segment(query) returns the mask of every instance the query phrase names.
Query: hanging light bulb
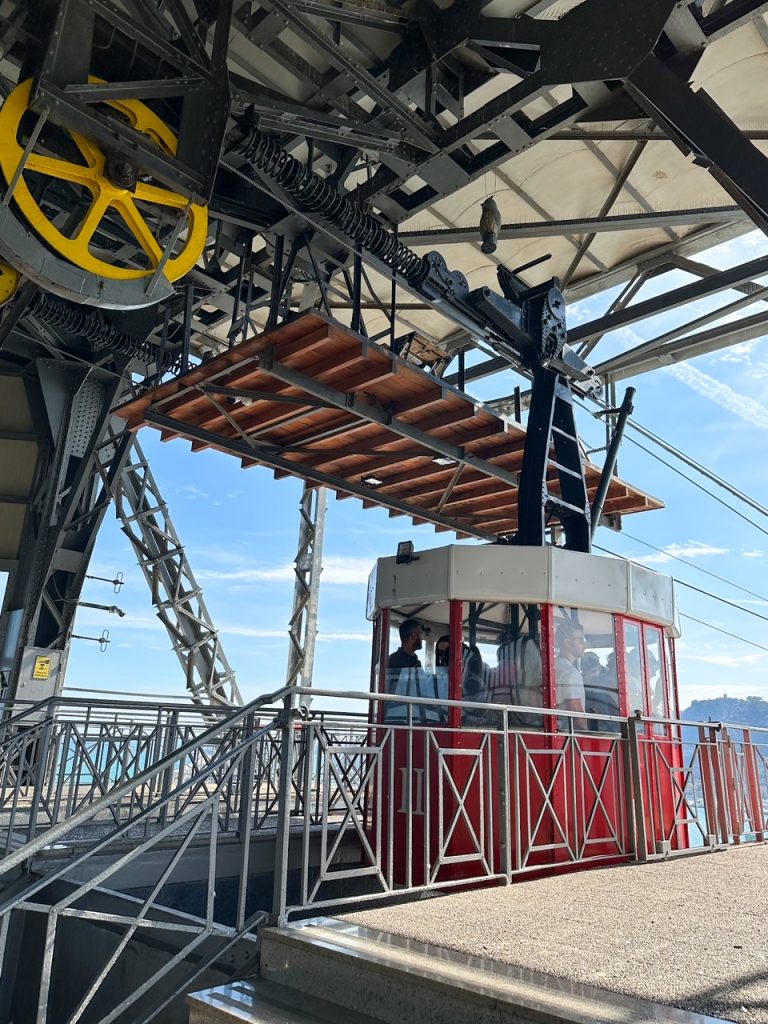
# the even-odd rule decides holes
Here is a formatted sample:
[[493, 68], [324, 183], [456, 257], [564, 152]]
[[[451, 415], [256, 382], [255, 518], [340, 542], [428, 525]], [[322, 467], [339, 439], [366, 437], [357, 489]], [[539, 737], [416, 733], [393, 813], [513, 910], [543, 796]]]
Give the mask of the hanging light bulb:
[[496, 251], [501, 222], [501, 214], [493, 197], [491, 196], [482, 202], [482, 212], [479, 227], [482, 242], [481, 251], [486, 254], [491, 254]]

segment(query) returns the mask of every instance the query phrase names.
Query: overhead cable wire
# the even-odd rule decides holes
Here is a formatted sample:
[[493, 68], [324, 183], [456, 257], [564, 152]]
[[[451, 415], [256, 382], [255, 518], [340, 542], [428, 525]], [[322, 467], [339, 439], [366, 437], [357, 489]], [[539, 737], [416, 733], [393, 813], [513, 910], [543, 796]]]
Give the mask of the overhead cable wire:
[[[703, 589], [694, 586], [676, 577], [672, 577], [675, 583], [688, 588], [738, 610], [754, 616], [768, 623], [768, 616], [742, 606]], [[768, 651], [768, 647], [764, 647], [742, 636], [731, 633], [710, 623], [707, 623], [681, 612], [681, 617], [687, 618], [716, 630], [743, 642], [762, 649]], [[599, 545], [592, 545], [596, 549], [619, 558], [623, 558], [632, 564], [645, 568], [642, 564]]]
[[713, 572], [655, 545], [629, 534], [622, 529], [621, 535], [635, 543], [641, 544], [663, 555], [667, 558], [677, 561], [691, 568], [738, 590], [768, 604], [768, 597], [764, 596]]
[[719, 596], [674, 577], [673, 578], [675, 583], [718, 601], [740, 611], [758, 618], [764, 621], [768, 622], [768, 616], [760, 613], [752, 609], [746, 608], [742, 605]]
[[[695, 586], [673, 576], [672, 578], [675, 583], [688, 588], [745, 613], [761, 619], [768, 622], [768, 616], [738, 604], [711, 592]], [[608, 554], [624, 559], [634, 565], [645, 568], [641, 563], [603, 547], [597, 545], [593, 545], [596, 549]]]
[[637, 441], [630, 437], [626, 439], [678, 475], [706, 494], [714, 500], [765, 535], [768, 536], [768, 529], [764, 528], [724, 500], [711, 492], [708, 488], [681, 471], [660, 456], [646, 448]]
[[697, 623], [721, 633], [739, 641], [759, 649], [768, 652], [768, 647], [765, 646], [723, 629], [711, 623], [706, 622], [688, 614], [680, 613], [681, 617]]
[[[709, 489], [683, 472], [672, 464], [631, 437], [624, 437], [631, 443], [685, 480], [746, 522], [768, 537], [768, 529], [764, 528], [724, 500], [716, 495]], [[768, 514], [768, 510], [763, 510], [761, 506], [757, 505], [747, 496], [743, 496], [751, 507], [756, 507]]]
[[691, 468], [747, 505], [764, 516], [768, 517], [768, 509], [764, 506], [701, 464], [691, 458], [635, 421], [630, 418], [627, 425]]
[[[737, 498], [751, 508], [768, 518], [768, 509], [753, 498], [741, 491], [733, 485], [640, 424], [635, 420], [629, 417], [627, 425], [700, 474], [708, 480]], [[694, 480], [628, 435], [627, 440], [701, 490], [752, 525], [768, 535], [768, 530], [764, 530], [750, 519], [714, 494], [700, 483]], [[591, 396], [590, 400], [601, 407], [603, 412], [610, 407], [607, 402], [595, 396]], [[581, 401], [580, 406], [594, 416], [585, 402]]]

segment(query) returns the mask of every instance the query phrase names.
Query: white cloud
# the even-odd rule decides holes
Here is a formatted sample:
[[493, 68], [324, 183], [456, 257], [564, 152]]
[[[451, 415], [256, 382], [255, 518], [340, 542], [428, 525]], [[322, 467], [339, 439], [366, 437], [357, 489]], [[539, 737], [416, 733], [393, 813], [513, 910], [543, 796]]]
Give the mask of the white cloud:
[[702, 396], [712, 401], [758, 429], [768, 431], [768, 408], [748, 396], [740, 394], [728, 385], [705, 373], [688, 363], [662, 367], [669, 374]]
[[[263, 628], [225, 624], [220, 627], [220, 633], [259, 639], [275, 639], [288, 640], [288, 626], [281, 628]], [[318, 642], [349, 642], [370, 641], [371, 637], [368, 633], [356, 632], [328, 632], [320, 631], [317, 638]]]
[[766, 553], [767, 552], [757, 549], [742, 551], [742, 557], [747, 558], [758, 558], [765, 557]]
[[287, 639], [288, 635], [287, 627], [280, 629], [267, 629], [252, 627], [225, 624], [220, 626], [220, 632], [236, 636], [241, 636], [253, 638], [274, 638]]
[[340, 641], [344, 642], [348, 641], [355, 642], [370, 642], [372, 636], [368, 633], [329, 633], [319, 632], [317, 639], [320, 642], [335, 642]]
[[[293, 563], [288, 562], [276, 566], [260, 568], [246, 568], [222, 571], [217, 569], [202, 569], [197, 572], [197, 578], [201, 581], [209, 581], [237, 583], [262, 581], [273, 582], [291, 582], [295, 579]], [[321, 580], [323, 584], [350, 585], [366, 584], [375, 559], [371, 558], [329, 556], [324, 559]]]
[[728, 654], [696, 654], [678, 651], [679, 660], [700, 662], [716, 666], [734, 668], [751, 666], [766, 659], [766, 654], [757, 652], [753, 654], [738, 655]]
[[729, 554], [729, 550], [704, 543], [695, 541], [690, 541], [685, 544], [667, 544], [662, 552], [632, 558], [635, 561], [646, 565], [657, 564], [663, 564], [671, 561], [675, 558], [683, 558], [690, 559], [708, 556]]
[[209, 498], [210, 494], [204, 491], [195, 485], [193, 484], [186, 484], [179, 488], [180, 493], [184, 494], [187, 498]]
[[740, 343], [732, 346], [713, 356], [714, 363], [733, 363], [738, 364], [743, 363], [750, 364], [752, 354], [758, 347], [762, 345], [763, 339], [762, 338]]

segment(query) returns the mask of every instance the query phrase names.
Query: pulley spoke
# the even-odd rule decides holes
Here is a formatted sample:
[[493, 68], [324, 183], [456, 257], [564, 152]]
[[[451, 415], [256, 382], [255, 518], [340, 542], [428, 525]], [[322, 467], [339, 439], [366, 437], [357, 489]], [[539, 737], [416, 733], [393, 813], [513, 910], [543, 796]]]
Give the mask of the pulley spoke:
[[[116, 167], [108, 166], [108, 152], [91, 138], [76, 131], [68, 132], [72, 142], [53, 132], [45, 148], [35, 151], [36, 135], [25, 144], [19, 143], [23, 122], [30, 108], [33, 79], [18, 84], [0, 106], [0, 178], [14, 185], [12, 212], [19, 222], [32, 227], [41, 244], [82, 271], [108, 280], [135, 280], [152, 277], [160, 267], [167, 281], [176, 281], [196, 265], [207, 238], [207, 209], [164, 186], [137, 181], [135, 193], [122, 186], [134, 177], [130, 150], [124, 158], [127, 170], [124, 176], [119, 163], [123, 158], [118, 146]], [[128, 124], [169, 157], [176, 153], [177, 139], [170, 127], [142, 101], [132, 98], [103, 102], [120, 114], [119, 125]], [[44, 182], [59, 180], [85, 192], [79, 226], [65, 234], [29, 185], [38, 174]], [[128, 246], [118, 245], [108, 228], [110, 222], [120, 220], [131, 236]], [[179, 217], [178, 231], [165, 223]], [[90, 83], [101, 81], [91, 76]]]
[[87, 246], [92, 239], [94, 233], [99, 226], [106, 212], [110, 205], [112, 197], [107, 194], [99, 192], [95, 197], [85, 216], [75, 237], [78, 241], [83, 243]]
[[162, 250], [149, 226], [131, 198], [122, 198], [119, 200], [115, 200], [114, 204], [121, 214], [137, 241], [156, 267], [162, 256]]
[[186, 197], [167, 189], [141, 182], [140, 181], [136, 186], [134, 198], [143, 201], [179, 209], [184, 209], [188, 205], [188, 201]]
[[76, 164], [56, 157], [41, 156], [33, 153], [28, 157], [25, 167], [25, 171], [31, 171], [62, 180], [83, 185], [91, 185], [94, 180], [94, 168]]
[[104, 156], [102, 152], [96, 144], [86, 137], [77, 132], [71, 131], [71, 136], [81, 153], [86, 160], [89, 167], [99, 171], [103, 168]]

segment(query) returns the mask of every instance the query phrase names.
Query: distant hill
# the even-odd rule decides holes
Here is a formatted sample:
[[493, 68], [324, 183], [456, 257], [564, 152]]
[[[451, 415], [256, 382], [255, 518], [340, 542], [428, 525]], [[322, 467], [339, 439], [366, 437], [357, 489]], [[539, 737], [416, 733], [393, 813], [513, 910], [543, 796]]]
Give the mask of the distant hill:
[[683, 720], [705, 721], [712, 720], [755, 727], [757, 726], [768, 727], [768, 701], [759, 697], [735, 698], [725, 695], [719, 698], [694, 701], [689, 707], [680, 713]]

